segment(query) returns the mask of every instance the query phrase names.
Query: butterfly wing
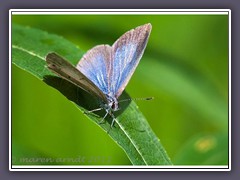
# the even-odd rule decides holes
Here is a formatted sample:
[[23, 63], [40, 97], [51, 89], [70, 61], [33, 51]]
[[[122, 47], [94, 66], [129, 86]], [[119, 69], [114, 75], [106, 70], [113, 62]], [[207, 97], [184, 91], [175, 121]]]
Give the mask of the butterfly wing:
[[71, 64], [67, 61], [55, 53], [49, 53], [46, 57], [47, 67], [53, 72], [63, 78], [76, 85], [87, 92], [96, 96], [106, 101], [106, 97], [105, 96], [102, 92], [96, 85], [77, 69]]
[[80, 71], [98, 87], [104, 94], [108, 94], [109, 90], [108, 79], [109, 79], [110, 67], [111, 67], [109, 63], [111, 58], [111, 47], [108, 45], [99, 45], [89, 50], [81, 59], [77, 65], [77, 69]]
[[109, 78], [110, 84], [110, 90], [115, 96], [117, 98], [120, 96], [128, 83], [136, 68], [142, 56], [146, 46], [151, 30], [152, 27], [150, 23], [143, 25], [131, 30], [127, 32], [123, 35], [113, 44], [112, 49], [112, 62], [109, 64], [112, 66], [110, 74], [110, 80]]

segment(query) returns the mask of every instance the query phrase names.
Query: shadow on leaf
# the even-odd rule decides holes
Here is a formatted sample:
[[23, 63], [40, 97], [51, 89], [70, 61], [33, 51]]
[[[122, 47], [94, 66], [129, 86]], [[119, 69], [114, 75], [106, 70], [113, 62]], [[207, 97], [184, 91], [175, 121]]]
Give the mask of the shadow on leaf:
[[[73, 102], [81, 108], [83, 108], [87, 111], [91, 111], [91, 110], [99, 108], [101, 103], [102, 103], [101, 100], [90, 94], [66, 80], [59, 77], [54, 76], [46, 75], [43, 80], [45, 83], [61, 92], [67, 99]], [[130, 103], [130, 100], [129, 101], [125, 101], [120, 103], [120, 108], [119, 110], [114, 112], [114, 116], [117, 118], [127, 107]], [[100, 119], [99, 121], [103, 118], [106, 113], [104, 109], [100, 111], [95, 111], [94, 114]], [[122, 95], [120, 96], [119, 100], [130, 99], [129, 95], [124, 91]], [[110, 125], [112, 121], [112, 117], [108, 115], [105, 119]]]

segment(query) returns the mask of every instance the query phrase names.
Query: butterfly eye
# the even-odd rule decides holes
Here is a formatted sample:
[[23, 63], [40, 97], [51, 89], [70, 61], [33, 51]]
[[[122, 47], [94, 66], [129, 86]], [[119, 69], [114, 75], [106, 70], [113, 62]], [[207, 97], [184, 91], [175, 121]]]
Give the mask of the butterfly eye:
[[119, 107], [117, 102], [113, 102], [112, 107], [111, 105], [111, 109], [114, 111], [116, 111], [120, 108]]

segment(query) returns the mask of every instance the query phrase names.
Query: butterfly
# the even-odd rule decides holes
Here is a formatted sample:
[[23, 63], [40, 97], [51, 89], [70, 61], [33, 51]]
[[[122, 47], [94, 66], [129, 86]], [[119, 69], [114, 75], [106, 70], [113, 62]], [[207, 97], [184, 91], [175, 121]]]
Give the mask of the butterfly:
[[91, 111], [104, 109], [106, 113], [102, 120], [109, 114], [113, 119], [111, 123], [111, 128], [116, 120], [112, 112], [119, 110], [119, 103], [118, 99], [126, 87], [138, 64], [143, 54], [147, 44], [152, 27], [150, 23], [148, 23], [126, 32], [120, 38], [116, 40], [112, 46], [108, 45], [98, 45], [87, 51], [83, 56], [75, 67], [70, 63], [54, 52], [47, 54], [46, 59], [47, 66], [49, 70], [84, 90], [92, 95], [96, 96], [100, 101], [100, 108]]

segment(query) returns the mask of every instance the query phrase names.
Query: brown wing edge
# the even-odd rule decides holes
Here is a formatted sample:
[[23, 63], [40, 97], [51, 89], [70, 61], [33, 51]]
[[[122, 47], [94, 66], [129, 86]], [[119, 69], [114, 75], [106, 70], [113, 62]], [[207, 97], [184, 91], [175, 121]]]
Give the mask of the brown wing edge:
[[107, 102], [107, 101], [106, 97], [96, 85], [83, 74], [70, 63], [66, 60], [64, 59], [56, 53], [54, 52], [50, 52], [52, 53], [48, 53], [45, 59], [46, 59], [47, 64], [47, 68], [57, 75], [61, 77], [82, 89], [87, 92]]

